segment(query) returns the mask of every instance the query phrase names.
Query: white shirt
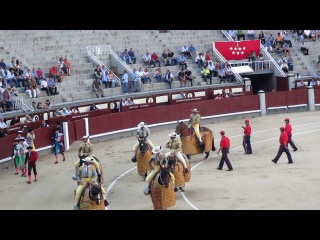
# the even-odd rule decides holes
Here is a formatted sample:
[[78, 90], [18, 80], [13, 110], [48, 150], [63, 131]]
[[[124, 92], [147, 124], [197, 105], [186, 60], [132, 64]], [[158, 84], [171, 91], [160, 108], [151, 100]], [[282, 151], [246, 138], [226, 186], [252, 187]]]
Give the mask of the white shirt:
[[0, 122], [0, 128], [8, 128], [8, 125], [4, 122]]
[[42, 80], [41, 83], [41, 88], [47, 88], [48, 86], [48, 84], [46, 80]]

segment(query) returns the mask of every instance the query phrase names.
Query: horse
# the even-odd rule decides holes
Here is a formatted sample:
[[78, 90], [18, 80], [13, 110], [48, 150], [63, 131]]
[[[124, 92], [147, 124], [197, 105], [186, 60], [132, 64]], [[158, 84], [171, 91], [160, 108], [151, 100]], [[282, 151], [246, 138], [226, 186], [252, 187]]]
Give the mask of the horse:
[[183, 154], [182, 154], [185, 160], [187, 165], [188, 173], [185, 173], [183, 165], [176, 157], [177, 156], [173, 155], [169, 156], [169, 159], [173, 161], [174, 163], [172, 164], [171, 171], [173, 174], [175, 178], [175, 187], [177, 188], [179, 188], [174, 191], [178, 191], [178, 189], [182, 192], [184, 192], [185, 183], [190, 181], [191, 179], [191, 165], [187, 155]]
[[151, 158], [152, 154], [152, 149], [150, 145], [146, 143], [146, 139], [144, 138], [142, 139], [138, 139], [139, 143], [139, 145], [137, 151], [137, 170], [139, 175], [142, 176], [146, 177], [147, 175], [147, 173], [150, 169], [150, 167], [148, 163]]
[[105, 207], [109, 205], [109, 204], [106, 199], [105, 200], [102, 192], [101, 183], [97, 183], [93, 181], [87, 183], [82, 192], [80, 198], [79, 204], [80, 206], [80, 210], [105, 210]]
[[201, 126], [199, 128], [202, 139], [204, 144], [200, 145], [198, 143], [198, 139], [193, 128], [191, 127], [189, 128], [185, 123], [181, 121], [177, 121], [177, 123], [175, 131], [180, 137], [182, 144], [182, 153], [186, 154], [189, 159], [191, 159], [191, 155], [193, 155], [205, 153], [205, 155], [204, 159], [207, 159], [209, 157], [210, 151], [215, 151], [216, 149], [214, 143], [214, 137], [213, 133], [209, 128]]
[[152, 180], [150, 183], [150, 196], [153, 204], [154, 210], [166, 210], [170, 207], [172, 207], [176, 205], [176, 198], [174, 188], [174, 183], [172, 178], [171, 177], [171, 173], [170, 169], [166, 168], [161, 168], [160, 170]]

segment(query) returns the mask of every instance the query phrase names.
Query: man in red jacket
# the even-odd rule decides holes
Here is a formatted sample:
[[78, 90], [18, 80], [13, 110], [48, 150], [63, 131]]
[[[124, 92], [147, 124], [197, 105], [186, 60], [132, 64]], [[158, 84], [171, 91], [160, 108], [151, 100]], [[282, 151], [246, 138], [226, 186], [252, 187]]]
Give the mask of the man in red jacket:
[[31, 171], [32, 169], [34, 174], [35, 180], [36, 183], [37, 181], [37, 177], [36, 162], [38, 159], [38, 153], [35, 151], [33, 151], [31, 146], [28, 146], [27, 148], [28, 152], [26, 154], [25, 163], [28, 163], [28, 182], [26, 183], [31, 184], [31, 178], [32, 180]]
[[230, 161], [228, 157], [230, 145], [230, 139], [226, 136], [225, 135], [225, 131], [220, 131], [221, 138], [220, 143], [220, 147], [217, 153], [219, 156], [220, 151], [222, 152], [222, 156], [218, 167], [217, 169], [219, 170], [223, 170], [222, 169], [225, 161], [226, 165], [227, 163], [228, 169], [227, 171], [232, 171], [233, 169], [233, 168]]
[[243, 139], [243, 145], [245, 152], [245, 154], [252, 154], [251, 139], [250, 140], [251, 136], [251, 131], [252, 133], [250, 122], [249, 124], [249, 119], [246, 119], [245, 122], [246, 127], [242, 126], [243, 130], [244, 128]]
[[288, 136], [286, 132], [284, 127], [280, 127], [280, 132], [281, 132], [279, 140], [280, 145], [279, 148], [278, 152], [275, 158], [270, 161], [274, 162], [276, 164], [279, 159], [281, 156], [283, 152], [285, 152], [287, 156], [288, 160], [288, 164], [292, 164], [293, 162], [291, 155], [288, 148]]
[[292, 137], [292, 127], [290, 123], [289, 124], [290, 120], [289, 118], [286, 118], [284, 119], [285, 123], [285, 132], [286, 132], [288, 136], [288, 140], [287, 144], [291, 144], [290, 145], [293, 149], [295, 151], [299, 150], [298, 149], [294, 143], [293, 144]]

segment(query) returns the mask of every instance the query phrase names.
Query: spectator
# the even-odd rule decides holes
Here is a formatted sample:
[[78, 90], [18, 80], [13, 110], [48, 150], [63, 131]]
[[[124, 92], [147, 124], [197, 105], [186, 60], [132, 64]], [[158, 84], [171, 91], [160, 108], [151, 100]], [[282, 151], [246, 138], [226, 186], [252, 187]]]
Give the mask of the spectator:
[[168, 50], [168, 56], [170, 64], [171, 65], [177, 65], [178, 63], [178, 61], [174, 53], [169, 49]]
[[10, 122], [10, 127], [15, 125], [20, 124], [20, 120], [18, 116], [16, 116], [12, 118]]
[[92, 87], [92, 89], [95, 93], [97, 98], [99, 98], [98, 93], [99, 90], [101, 93], [101, 97], [106, 97], [103, 95], [103, 91], [100, 79], [97, 76], [93, 82]]
[[49, 78], [47, 82], [50, 94], [53, 95], [57, 95], [57, 87], [56, 82], [52, 79], [54, 78]]
[[33, 118], [28, 114], [27, 115], [26, 113], [24, 122], [27, 123], [33, 122]]
[[216, 74], [215, 67], [212, 61], [209, 61], [208, 64], [208, 66], [207, 66], [210, 72], [211, 77], [216, 77]]
[[275, 46], [274, 43], [274, 38], [271, 33], [266, 40], [265, 45], [264, 45], [266, 50], [268, 51], [269, 50], [272, 54], [273, 52], [273, 47]]
[[283, 38], [281, 34], [279, 32], [275, 38], [275, 42], [276, 46], [278, 44], [280, 44], [281, 49], [282, 48], [283, 42]]
[[218, 93], [216, 97], [214, 98], [215, 100], [218, 99], [222, 99], [222, 97], [221, 93]]
[[185, 73], [186, 80], [190, 81], [191, 85], [192, 86], [193, 86], [194, 78], [192, 75], [192, 73], [189, 68], [186, 68]]
[[319, 68], [320, 64], [320, 55], [318, 55], [318, 58], [316, 67]]
[[207, 83], [208, 84], [207, 78], [208, 79], [210, 80], [210, 84], [212, 84], [212, 78], [210, 72], [210, 70], [206, 67], [208, 66], [204, 65], [204, 69], [201, 71], [201, 75], [202, 77]]
[[320, 70], [318, 70], [314, 75], [313, 77], [316, 81], [320, 81]]
[[265, 45], [265, 37], [263, 31], [260, 31], [259, 36], [258, 34], [258, 39], [260, 39], [261, 44], [264, 45]]
[[236, 34], [235, 30], [227, 30], [228, 33], [233, 40], [234, 42], [236, 39]]
[[67, 70], [66, 75], [69, 76], [70, 76], [71, 70], [71, 65], [70, 61], [67, 57], [67, 55], [65, 55], [64, 62], [64, 66]]
[[34, 90], [31, 84], [31, 79], [28, 79], [26, 83], [25, 84], [25, 93], [27, 93], [28, 94], [30, 98], [35, 98], [37, 94], [35, 88]]
[[35, 98], [38, 98], [40, 94], [40, 89], [39, 91], [38, 85], [35, 79], [33, 77], [31, 80], [31, 85], [33, 89], [34, 91], [35, 89], [36, 94]]
[[178, 61], [179, 65], [180, 65], [182, 70], [185, 70], [183, 69], [187, 68], [187, 61], [183, 53], [179, 56]]
[[125, 104], [129, 106], [130, 105], [134, 105], [135, 103], [129, 98], [127, 98]]
[[19, 94], [16, 88], [14, 86], [11, 90], [11, 96], [19, 96]]
[[131, 58], [131, 61], [133, 61], [133, 64], [136, 64], [136, 59], [135, 54], [132, 48], [131, 47], [128, 53], [128, 54]]
[[6, 80], [7, 84], [10, 84], [10, 87], [13, 88], [13, 84], [14, 82], [16, 87], [20, 87], [20, 85], [18, 80], [15, 76], [14, 74], [14, 70], [12, 69], [9, 71], [7, 70]]
[[0, 66], [2, 69], [6, 69], [7, 67], [4, 61], [4, 59], [1, 59], [0, 64]]
[[93, 103], [90, 107], [90, 111], [98, 110], [97, 106]]
[[210, 52], [208, 51], [206, 51], [205, 56], [204, 55], [206, 65], [208, 65], [209, 62], [212, 61], [212, 57]]
[[153, 65], [153, 67], [157, 67], [155, 65], [155, 63], [158, 63], [158, 67], [162, 67], [161, 66], [160, 60], [157, 54], [155, 53], [157, 52], [153, 52], [151, 56], [151, 62]]
[[48, 97], [49, 95], [50, 97], [50, 93], [47, 80], [46, 78], [43, 78], [41, 82], [41, 89], [42, 91], [46, 91]]
[[218, 70], [218, 78], [220, 79], [220, 83], [226, 83], [226, 76], [225, 69], [220, 68], [222, 69]]
[[282, 65], [280, 67], [285, 73], [289, 73], [289, 69], [288, 65], [286, 61], [283, 61]]
[[246, 34], [248, 39], [251, 40], [255, 39], [255, 34], [254, 30], [247, 30]]
[[305, 89], [306, 85], [302, 79], [298, 82], [297, 83], [297, 87], [301, 87], [299, 88], [304, 87]]
[[311, 83], [310, 81], [310, 86], [318, 86], [319, 85], [317, 80], [316, 79], [312, 79]]
[[196, 49], [194, 45], [193, 44], [190, 44], [189, 48], [188, 46], [188, 49], [190, 52], [192, 56], [192, 59], [196, 54]]
[[121, 56], [120, 54], [121, 59], [125, 62], [123, 63], [127, 63], [127, 60], [129, 64], [132, 64], [131, 56], [129, 55], [127, 49], [123, 49], [125, 50], [121, 53]]
[[158, 67], [155, 72], [154, 74], [154, 78], [155, 78], [159, 81], [157, 82], [162, 82], [163, 81], [162, 78], [162, 71], [160, 67]]
[[170, 64], [168, 56], [167, 50], [163, 50], [163, 52], [161, 56], [161, 60], [164, 62], [165, 66], [169, 66]]
[[141, 57], [143, 58], [143, 62], [144, 62], [147, 68], [149, 68], [149, 67], [151, 63], [151, 56], [148, 51]]
[[244, 39], [245, 41], [245, 33], [244, 35], [243, 30], [237, 30], [236, 33], [236, 35], [239, 42], [241, 37], [243, 41]]
[[195, 61], [195, 63], [197, 63], [199, 68], [203, 68], [205, 60], [205, 59], [202, 53], [200, 53], [196, 56]]
[[44, 120], [43, 120], [40, 126], [40, 128], [49, 127], [49, 123], [48, 125], [47, 122]]
[[231, 66], [228, 64], [225, 70], [226, 78], [227, 82], [231, 82], [235, 81], [235, 77], [233, 72], [232, 71]]
[[3, 93], [2, 92], [4, 102], [6, 107], [6, 111], [12, 111], [13, 109], [13, 104], [10, 92], [9, 91], [8, 87], [5, 87]]
[[37, 76], [37, 77], [36, 81], [38, 85], [41, 85], [41, 81], [43, 77], [43, 73], [41, 69], [42, 68], [38, 68], [36, 72]]
[[60, 113], [63, 117], [64, 116], [69, 114], [69, 112], [65, 106], [61, 111], [60, 109]]
[[292, 45], [292, 44], [290, 35], [288, 33], [284, 33], [283, 36], [283, 42], [288, 44], [291, 49]]
[[45, 103], [45, 108], [48, 109], [50, 108], [50, 104], [51, 104], [49, 99], [47, 99]]
[[164, 82], [167, 82], [169, 85], [171, 90], [172, 86], [173, 78], [173, 74], [171, 73], [169, 69], [167, 69], [164, 79]]
[[[300, 48], [302, 52], [304, 55], [308, 55], [309, 54], [307, 45], [305, 41], [302, 41], [300, 45]], [[319, 62], [319, 59], [318, 60]]]
[[102, 78], [102, 71], [100, 65], [98, 64], [94, 70], [94, 76], [95, 78], [99, 78], [100, 81]]
[[150, 77], [149, 75], [148, 68], [146, 68], [142, 71], [142, 75], [141, 79], [144, 84], [149, 82], [150, 83], [152, 82]]
[[54, 64], [49, 70], [49, 77], [54, 79], [55, 82], [61, 82], [61, 80], [57, 70], [57, 68]]
[[128, 94], [129, 91], [128, 86], [128, 77], [127, 70], [124, 70], [124, 74], [122, 75], [121, 80], [123, 87], [124, 93], [127, 94]]
[[8, 128], [9, 128], [7, 124], [4, 122], [4, 118], [0, 118], [0, 138], [4, 137], [8, 135]]
[[182, 54], [184, 54], [185, 57], [187, 57], [188, 55], [189, 59], [192, 59], [191, 52], [190, 52], [188, 47], [185, 45], [184, 45], [181, 50]]
[[43, 109], [43, 106], [41, 102], [39, 101], [37, 104], [36, 109]]
[[285, 56], [290, 57], [291, 56], [290, 47], [289, 49], [289, 44], [285, 42], [283, 45], [283, 49], [282, 47], [283, 51], [284, 55], [285, 53]]
[[185, 87], [186, 86], [186, 82], [185, 71], [184, 73], [183, 69], [181, 69], [178, 75], [178, 77], [181, 82], [181, 87]]
[[101, 83], [104, 84], [105, 88], [110, 88], [112, 87], [112, 83], [109, 77], [109, 73], [108, 73], [105, 65], [102, 65], [101, 70]]
[[134, 68], [132, 73], [131, 76], [132, 81], [133, 85], [133, 92], [138, 92], [138, 85], [140, 77], [139, 76], [137, 72], [136, 68]]
[[115, 81], [116, 77], [113, 71], [114, 70], [110, 70], [108, 74], [108, 78], [110, 79], [111, 83], [111, 87], [114, 88], [116, 83], [116, 79]]

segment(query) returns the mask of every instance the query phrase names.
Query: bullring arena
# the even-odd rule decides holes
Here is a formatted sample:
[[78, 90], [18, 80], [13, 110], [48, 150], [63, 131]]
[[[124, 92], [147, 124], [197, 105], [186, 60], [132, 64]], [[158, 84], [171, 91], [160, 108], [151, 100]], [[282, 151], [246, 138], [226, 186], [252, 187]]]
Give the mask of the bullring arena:
[[[203, 125], [210, 128], [213, 132], [215, 137], [215, 146], [219, 147], [219, 130], [225, 130], [231, 141], [231, 147], [229, 157], [235, 170], [231, 172], [226, 171], [226, 165], [222, 171], [216, 170], [220, 158], [215, 152], [211, 152], [208, 160], [203, 160], [203, 155], [194, 155], [191, 159], [192, 172], [191, 181], [186, 183], [185, 192], [176, 192], [176, 205], [168, 210], [218, 210], [255, 209], [259, 210], [280, 209], [320, 209], [318, 198], [320, 191], [318, 186], [320, 166], [319, 157], [320, 151], [318, 147], [319, 133], [320, 113], [316, 111], [279, 114], [250, 118], [253, 132], [251, 140], [253, 151], [253, 155], [245, 155], [242, 145], [242, 127], [245, 119], [239, 118], [223, 121], [206, 120]], [[39, 181], [30, 185], [26, 183], [27, 180], [19, 175], [15, 176], [13, 168], [2, 170], [0, 175], [1, 187], [0, 208], [16, 210], [71, 210], [73, 206], [73, 190], [76, 182], [70, 178], [74, 172], [73, 165], [76, 160], [79, 141], [73, 143], [66, 154], [67, 160], [63, 163], [60, 156], [59, 164], [54, 164], [54, 154], [40, 157], [38, 164]], [[102, 161], [104, 174], [104, 185], [107, 198], [110, 204], [106, 209], [111, 210], [152, 210], [153, 206], [150, 197], [143, 194], [146, 183], [137, 173], [136, 164], [131, 162], [132, 152], [132, 147], [136, 140], [134, 136], [101, 142], [94, 143], [94, 155]], [[293, 129], [293, 141], [298, 145], [298, 151], [294, 152], [290, 149], [294, 164], [288, 164], [285, 152], [276, 165], [271, 160], [278, 152], [279, 129], [284, 123], [286, 117], [290, 118]], [[175, 124], [166, 126], [166, 129], [155, 130], [151, 127], [151, 139], [155, 145], [164, 145], [168, 140], [168, 134], [175, 130]]]

